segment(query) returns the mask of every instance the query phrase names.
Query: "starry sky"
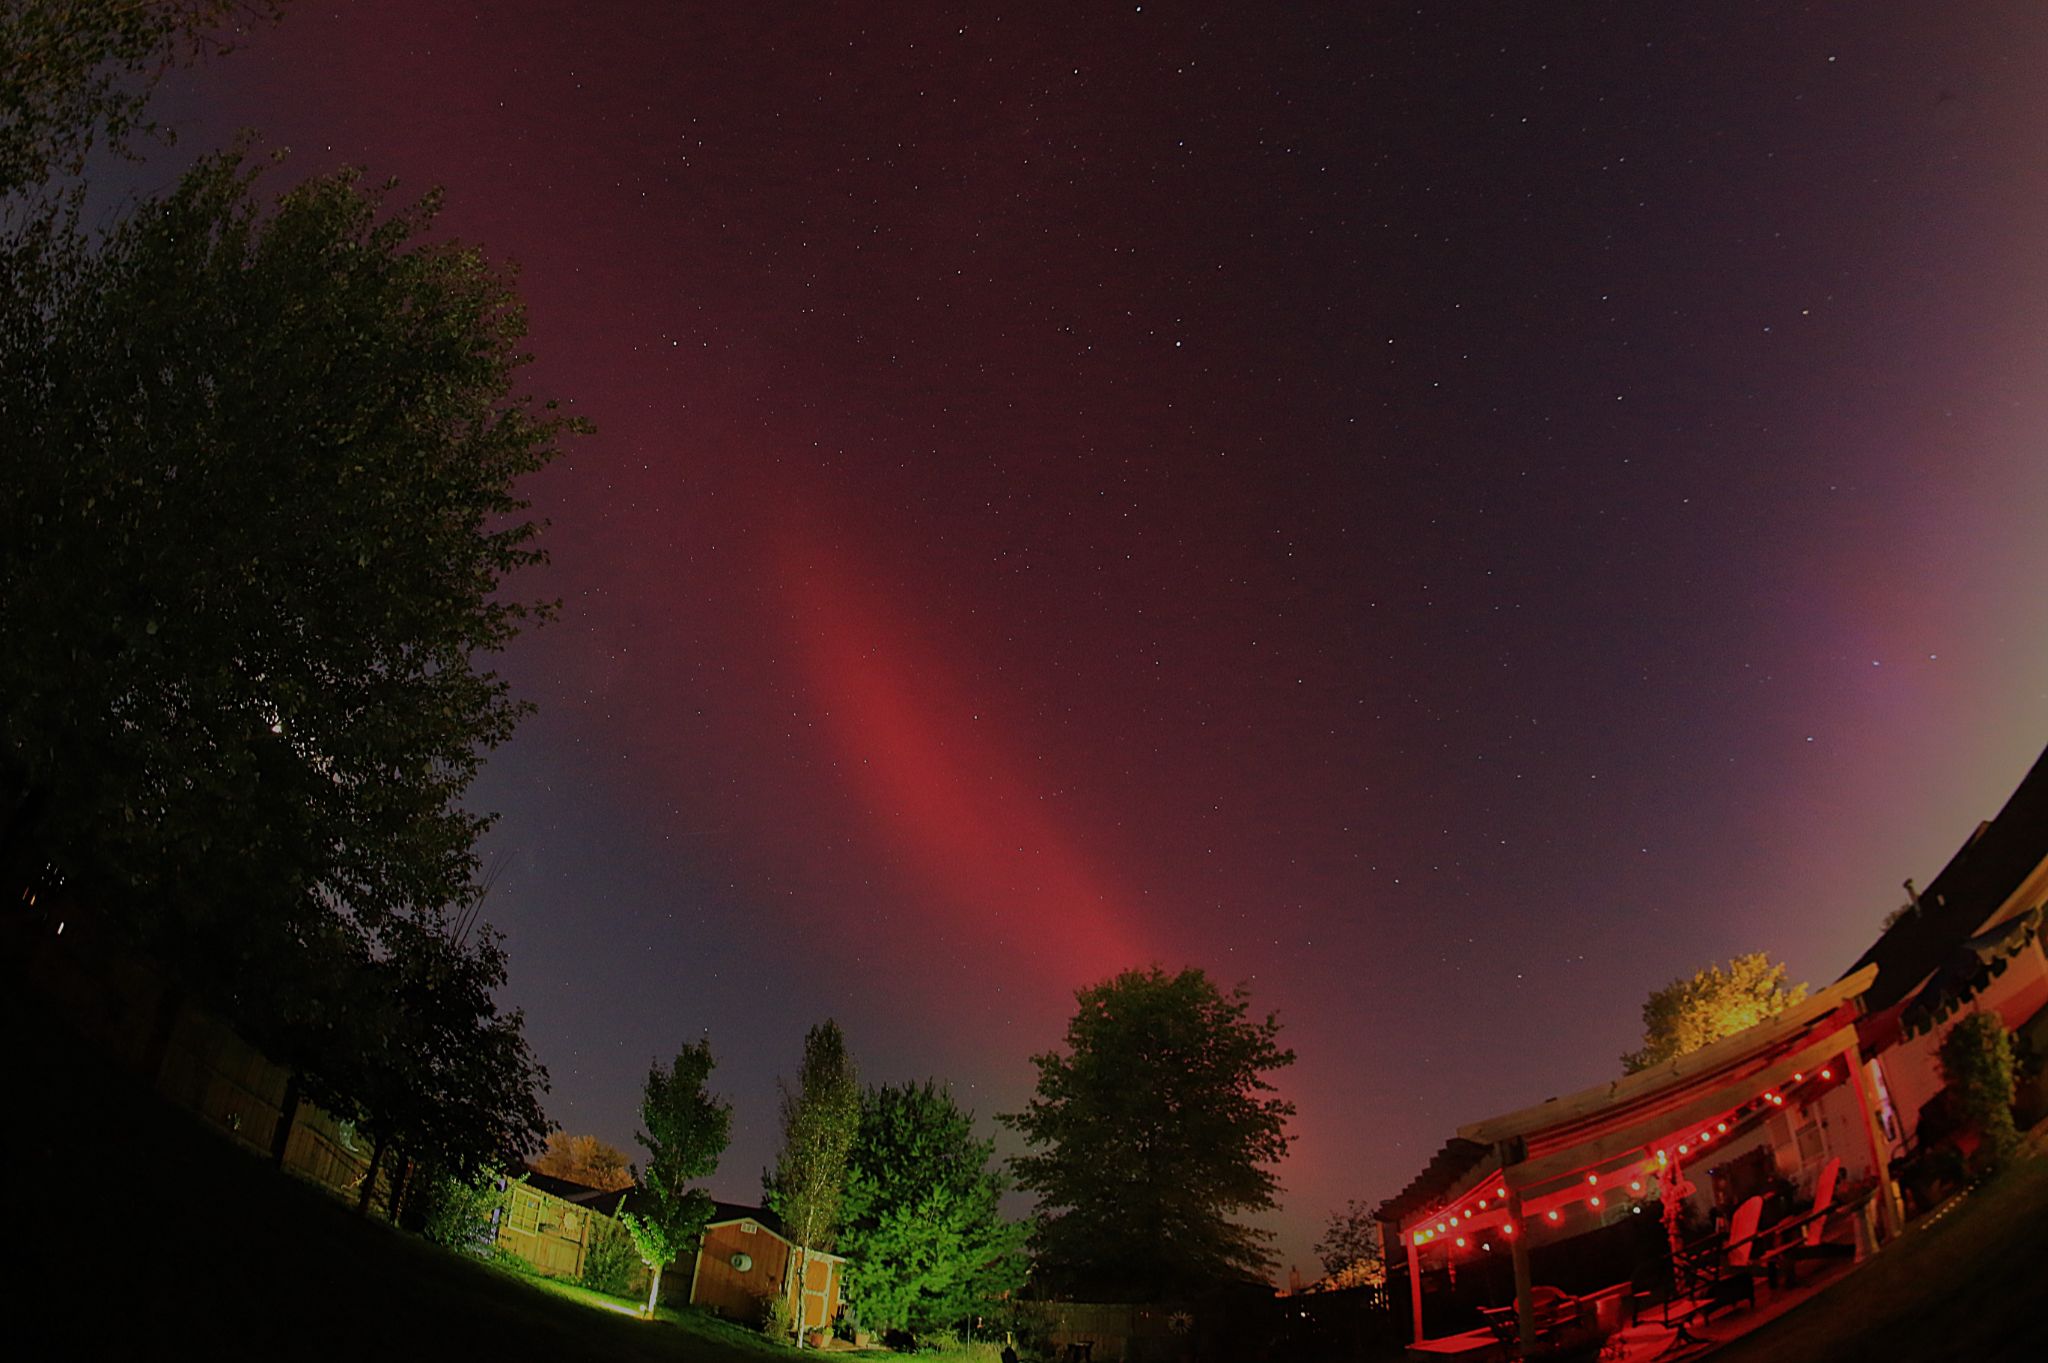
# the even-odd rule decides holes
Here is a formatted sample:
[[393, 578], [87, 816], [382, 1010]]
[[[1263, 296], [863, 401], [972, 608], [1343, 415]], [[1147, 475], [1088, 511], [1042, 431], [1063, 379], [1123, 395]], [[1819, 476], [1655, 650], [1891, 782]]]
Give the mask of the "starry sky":
[[2048, 441], [2048, 11], [2031, 4], [896, 4], [307, 0], [228, 56], [172, 78], [158, 107], [183, 133], [139, 184], [248, 126], [291, 155], [277, 182], [347, 164], [447, 192], [446, 230], [520, 266], [539, 392], [568, 398], [599, 430], [529, 485], [554, 559], [517, 586], [564, 609], [500, 661], [539, 712], [491, 762], [473, 803], [497, 811], [490, 901], [558, 1122], [630, 1148], [648, 1061], [708, 1033], [737, 1116], [715, 1193], [749, 1201], [776, 1146], [775, 1090], [812, 1022], [836, 1016], [870, 1081], [941, 1076], [983, 1117], [1019, 1106], [1081, 987], [1131, 965], [1199, 966], [1276, 1012], [1300, 1060], [1280, 1081], [1299, 1110], [1275, 1229], [1281, 1267], [1301, 1265], [1330, 1207], [1397, 1192], [1456, 1125], [1612, 1077], [1650, 989], [1732, 953], [1764, 949], [1815, 984], [1831, 981], [2009, 791], [2048, 738], [2048, 608], [2040, 589]]

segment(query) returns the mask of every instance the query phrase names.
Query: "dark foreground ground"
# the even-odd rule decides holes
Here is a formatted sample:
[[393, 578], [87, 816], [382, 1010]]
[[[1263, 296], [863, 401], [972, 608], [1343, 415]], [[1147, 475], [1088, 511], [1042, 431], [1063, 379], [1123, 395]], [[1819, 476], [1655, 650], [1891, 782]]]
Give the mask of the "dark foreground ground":
[[[0, 1000], [0, 1078], [9, 1113], [0, 1124], [0, 1183], [13, 1265], [0, 1280], [0, 1327], [9, 1359], [217, 1359], [232, 1363], [403, 1359], [634, 1363], [786, 1363], [800, 1356], [712, 1320], [645, 1323], [567, 1299], [358, 1217], [331, 1196], [283, 1176], [140, 1088], [8, 990]], [[1948, 1360], [2048, 1361], [2048, 1127], [2036, 1130], [2022, 1162], [1818, 1297], [1713, 1356], [1714, 1363], [1943, 1363]]]
[[0, 1278], [0, 1354], [16, 1359], [204, 1360], [209, 1363], [408, 1359], [634, 1363], [770, 1363], [799, 1356], [715, 1321], [649, 1324], [546, 1293], [528, 1283], [361, 1218], [331, 1196], [281, 1175], [111, 1069], [11, 993], [0, 1006], [0, 1090], [9, 1100], [0, 1131], [0, 1173], [12, 1266]]

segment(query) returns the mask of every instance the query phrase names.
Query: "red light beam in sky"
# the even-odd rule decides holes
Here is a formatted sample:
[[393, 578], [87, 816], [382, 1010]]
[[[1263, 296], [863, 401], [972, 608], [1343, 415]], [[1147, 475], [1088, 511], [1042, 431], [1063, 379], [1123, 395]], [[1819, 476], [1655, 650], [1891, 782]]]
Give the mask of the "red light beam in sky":
[[963, 668], [913, 631], [863, 580], [850, 559], [790, 535], [778, 553], [783, 590], [792, 614], [797, 669], [835, 757], [844, 797], [858, 805], [887, 861], [902, 872], [914, 902], [903, 906], [916, 927], [990, 968], [1031, 975], [1067, 986], [1093, 981], [1143, 959], [1127, 898], [1100, 869], [1050, 806], [1058, 791], [1017, 755], [1017, 735], [1001, 732], [997, 699], [977, 707]]

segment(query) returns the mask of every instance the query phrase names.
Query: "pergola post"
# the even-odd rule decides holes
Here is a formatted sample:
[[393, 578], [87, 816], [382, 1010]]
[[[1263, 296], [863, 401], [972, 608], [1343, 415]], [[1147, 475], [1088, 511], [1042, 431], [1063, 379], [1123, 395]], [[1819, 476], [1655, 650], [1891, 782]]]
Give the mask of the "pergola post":
[[1413, 1342], [1420, 1344], [1424, 1339], [1423, 1298], [1419, 1252], [1412, 1226], [1405, 1235], [1413, 1324]]
[[1901, 1212], [1895, 1201], [1889, 1169], [1887, 1147], [1864, 1072], [1864, 1062], [1858, 1042], [1852, 1038], [1847, 1045], [1844, 1059], [1852, 1078], [1877, 1180], [1876, 1196], [1879, 1204], [1880, 1223], [1887, 1241], [1894, 1238], [1903, 1231]]
[[1509, 1237], [1515, 1284], [1518, 1337], [1523, 1355], [1528, 1356], [1536, 1344], [1536, 1335], [1532, 1291], [1533, 1286], [1529, 1244], [1530, 1227], [1524, 1218], [1520, 1190], [1511, 1181], [1508, 1185], [1507, 1217], [1515, 1229]]

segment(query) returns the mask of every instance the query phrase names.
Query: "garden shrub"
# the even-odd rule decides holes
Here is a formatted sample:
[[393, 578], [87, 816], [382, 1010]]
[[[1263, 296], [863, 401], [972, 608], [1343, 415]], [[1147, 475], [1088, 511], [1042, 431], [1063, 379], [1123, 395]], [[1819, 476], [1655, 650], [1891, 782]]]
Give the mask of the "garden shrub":
[[759, 1297], [760, 1307], [759, 1329], [764, 1337], [780, 1342], [785, 1342], [794, 1338], [795, 1322], [786, 1294], [770, 1293]]
[[2011, 1035], [1998, 1017], [1988, 1013], [1974, 1013], [1958, 1022], [1943, 1041], [1940, 1050], [1941, 1069], [1965, 1120], [1977, 1129], [1980, 1139], [1975, 1165], [1979, 1173], [1993, 1173], [2005, 1166], [2019, 1145], [2019, 1135], [2013, 1114], [2016, 1080]]
[[581, 1276], [583, 1284], [593, 1290], [622, 1298], [634, 1296], [631, 1279], [640, 1257], [626, 1228], [612, 1217], [593, 1214], [590, 1235]]

